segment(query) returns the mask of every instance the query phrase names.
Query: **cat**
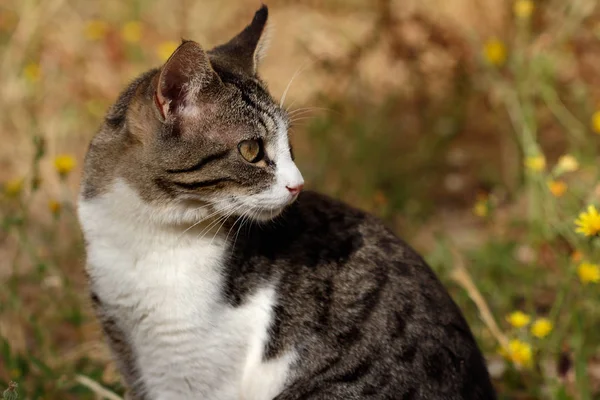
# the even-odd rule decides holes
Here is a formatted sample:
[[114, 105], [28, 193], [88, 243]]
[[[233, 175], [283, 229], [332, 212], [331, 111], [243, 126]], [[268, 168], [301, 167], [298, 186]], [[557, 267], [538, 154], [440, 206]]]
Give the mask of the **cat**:
[[131, 400], [198, 399], [220, 400], [367, 399], [495, 399], [495, 394], [481, 353], [461, 312], [423, 259], [373, 216], [317, 193], [303, 190], [304, 180], [294, 161], [287, 132], [290, 118], [272, 98], [256, 72], [265, 48], [266, 5], [261, 7], [250, 24], [231, 40], [206, 52], [194, 41], [183, 41], [161, 68], [148, 71], [131, 83], [108, 112], [101, 128], [92, 140], [85, 161], [78, 211], [87, 249], [86, 271], [89, 277], [92, 302]]

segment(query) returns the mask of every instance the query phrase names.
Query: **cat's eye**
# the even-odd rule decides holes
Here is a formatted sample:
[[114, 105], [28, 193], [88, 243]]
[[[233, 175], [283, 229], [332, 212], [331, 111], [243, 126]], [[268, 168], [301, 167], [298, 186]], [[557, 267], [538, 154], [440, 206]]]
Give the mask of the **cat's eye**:
[[264, 152], [262, 140], [258, 139], [259, 140], [244, 140], [238, 144], [238, 148], [239, 152], [243, 158], [247, 161], [251, 163], [256, 163], [260, 161], [264, 158]]

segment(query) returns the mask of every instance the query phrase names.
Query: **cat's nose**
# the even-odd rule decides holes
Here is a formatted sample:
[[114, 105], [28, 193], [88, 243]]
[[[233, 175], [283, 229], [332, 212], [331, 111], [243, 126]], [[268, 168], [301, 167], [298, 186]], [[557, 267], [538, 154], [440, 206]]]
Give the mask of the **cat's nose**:
[[291, 186], [287, 186], [286, 184], [286, 187], [291, 194], [295, 196], [296, 195], [300, 193], [304, 186], [304, 184], [297, 184], [299, 185]]

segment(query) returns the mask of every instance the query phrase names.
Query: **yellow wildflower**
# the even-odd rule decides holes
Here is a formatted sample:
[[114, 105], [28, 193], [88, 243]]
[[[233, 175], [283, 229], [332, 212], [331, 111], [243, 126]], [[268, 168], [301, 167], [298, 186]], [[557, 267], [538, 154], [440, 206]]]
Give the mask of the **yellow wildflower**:
[[103, 39], [106, 35], [108, 31], [108, 24], [101, 20], [92, 20], [87, 23], [85, 30], [85, 35], [88, 40], [97, 41]]
[[531, 317], [528, 315], [520, 311], [516, 311], [508, 315], [506, 319], [510, 324], [511, 325], [516, 328], [521, 328], [529, 324]]
[[534, 8], [534, 4], [532, 0], [516, 0], [513, 5], [513, 11], [516, 17], [523, 19], [527, 19], [532, 15]]
[[557, 164], [557, 171], [558, 173], [567, 172], [573, 172], [579, 169], [579, 164], [576, 158], [571, 155], [567, 154], [560, 157]]
[[600, 110], [597, 110], [592, 116], [592, 129], [598, 134], [600, 134]]
[[564, 181], [556, 180], [549, 180], [547, 183], [549, 190], [555, 197], [559, 197], [563, 196], [567, 189], [567, 185]]
[[577, 273], [582, 283], [586, 284], [591, 283], [598, 283], [600, 280], [600, 267], [596, 264], [589, 263], [587, 262], [583, 262], [578, 266]]
[[28, 64], [27, 64], [23, 70], [23, 75], [27, 81], [33, 83], [38, 82], [41, 76], [41, 69], [39, 65], [39, 64], [33, 62]]
[[522, 341], [517, 339], [512, 339], [509, 343], [507, 348], [500, 350], [500, 353], [506, 358], [511, 361], [516, 365], [526, 367], [531, 365], [533, 352], [532, 351], [531, 345]]
[[179, 43], [174, 41], [166, 41], [161, 43], [160, 43], [157, 49], [157, 54], [159, 58], [163, 61], [166, 61], [177, 48], [179, 45]]
[[60, 213], [61, 209], [61, 203], [55, 200], [50, 200], [48, 203], [48, 207], [52, 214], [57, 215]]
[[546, 166], [545, 156], [541, 155], [536, 155], [538, 156], [531, 156], [526, 158], [525, 161], [525, 166], [531, 171], [536, 172], [540, 172], [544, 170]]
[[478, 200], [475, 204], [473, 208], [473, 212], [476, 216], [481, 217], [485, 217], [489, 214], [489, 210], [488, 205], [486, 200]]
[[483, 54], [486, 61], [491, 65], [500, 66], [504, 64], [506, 60], [507, 56], [507, 50], [505, 44], [497, 38], [492, 38], [484, 43]]
[[7, 196], [12, 197], [16, 197], [22, 192], [24, 184], [24, 180], [21, 178], [16, 178], [5, 183], [4, 186], [4, 192]]
[[60, 175], [64, 176], [70, 172], [75, 166], [76, 162], [73, 156], [69, 155], [58, 155], [54, 160], [54, 165], [57, 171]]
[[532, 324], [531, 328], [531, 332], [535, 337], [542, 338], [546, 337], [553, 329], [553, 324], [549, 319], [545, 318], [539, 318]]
[[142, 24], [138, 21], [129, 21], [122, 27], [121, 32], [122, 37], [126, 42], [134, 44], [140, 42], [142, 35]]
[[586, 236], [593, 236], [597, 235], [600, 231], [600, 215], [598, 211], [594, 205], [589, 205], [587, 211], [581, 212], [578, 217], [575, 221], [577, 227], [576, 232], [580, 233]]

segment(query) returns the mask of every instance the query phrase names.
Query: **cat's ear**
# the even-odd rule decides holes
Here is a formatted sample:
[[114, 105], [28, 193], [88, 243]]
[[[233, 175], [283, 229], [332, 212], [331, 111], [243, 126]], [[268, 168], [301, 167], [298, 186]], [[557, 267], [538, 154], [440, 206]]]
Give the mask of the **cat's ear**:
[[268, 14], [268, 10], [267, 6], [263, 4], [261, 8], [257, 10], [251, 23], [242, 31], [228, 42], [213, 49], [209, 52], [220, 58], [224, 58], [230, 67], [237, 69], [241, 72], [252, 76], [256, 76], [259, 63], [266, 53], [269, 40], [269, 36], [267, 26]]
[[192, 41], [184, 41], [175, 51], [166, 62], [162, 68], [156, 84], [155, 101], [159, 112], [164, 120], [170, 115], [189, 106], [193, 106], [202, 92], [219, 80], [210, 63], [208, 56], [198, 44]]

